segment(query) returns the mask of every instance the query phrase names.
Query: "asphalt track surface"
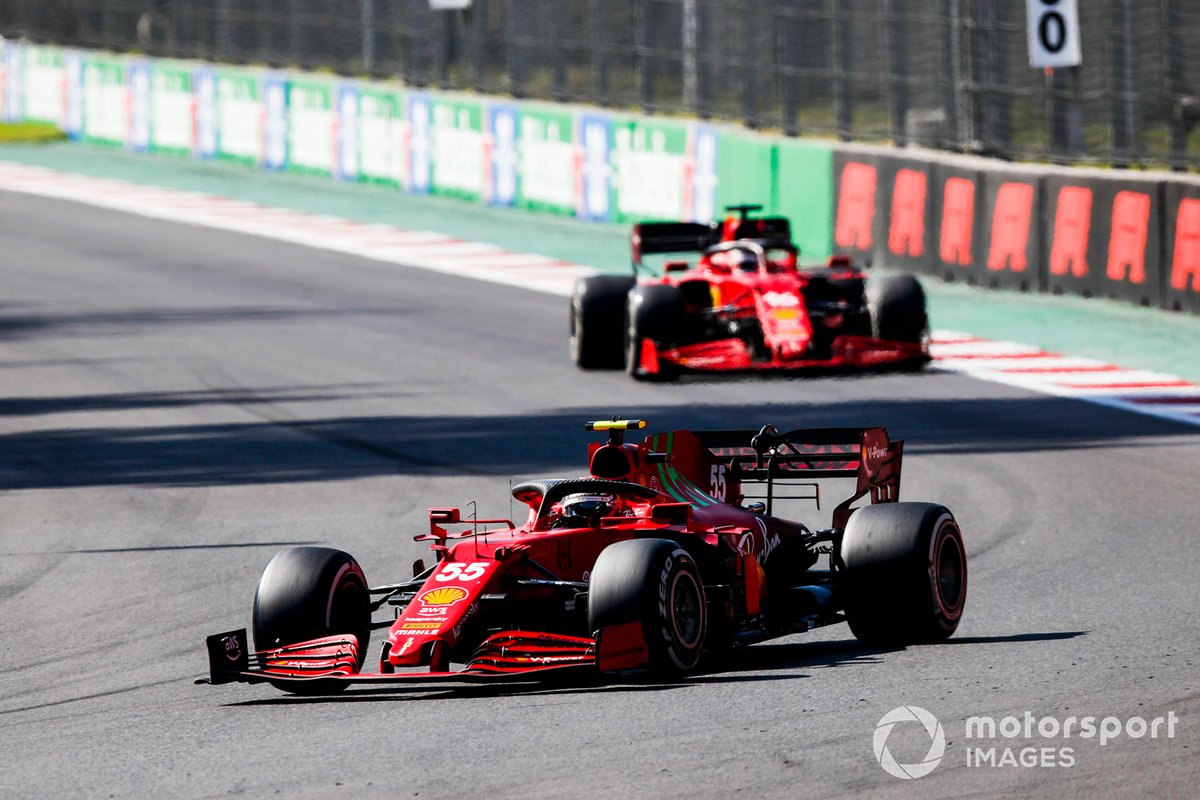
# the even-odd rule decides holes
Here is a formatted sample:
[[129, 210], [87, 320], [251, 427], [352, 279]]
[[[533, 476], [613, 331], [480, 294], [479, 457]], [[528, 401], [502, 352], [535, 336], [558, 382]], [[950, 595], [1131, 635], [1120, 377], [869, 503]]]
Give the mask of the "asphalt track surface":
[[[1200, 429], [937, 372], [834, 379], [739, 378], [665, 385], [636, 385], [620, 374], [577, 373], [565, 355], [566, 308], [562, 299], [257, 239], [0, 191], [0, 797], [494, 797], [1193, 796], [1200, 779], [1200, 510]], [[948, 645], [864, 650], [842, 626], [755, 646], [687, 680], [400, 692], [357, 691], [335, 699], [295, 699], [263, 686], [195, 686], [205, 669], [204, 635], [248, 624], [257, 575], [276, 549], [288, 544], [325, 543], [353, 552], [374, 583], [407, 577], [429, 506], [478, 502], [480, 515], [509, 515], [509, 478], [579, 474], [587, 439], [582, 420], [617, 413], [645, 416], [655, 428], [882, 424], [907, 441], [903, 498], [939, 501], [956, 511], [972, 557], [966, 619]], [[965, 740], [964, 721], [971, 716], [1021, 716], [1178, 717], [1174, 739], [1161, 738]], [[948, 742], [943, 762], [927, 777], [905, 782], [883, 772], [871, 751], [876, 725], [887, 711], [906, 704], [928, 709], [944, 724]], [[1072, 767], [970, 767], [966, 745], [1073, 748]], [[900, 763], [920, 761], [930, 744], [918, 726], [901, 725], [886, 742]]]

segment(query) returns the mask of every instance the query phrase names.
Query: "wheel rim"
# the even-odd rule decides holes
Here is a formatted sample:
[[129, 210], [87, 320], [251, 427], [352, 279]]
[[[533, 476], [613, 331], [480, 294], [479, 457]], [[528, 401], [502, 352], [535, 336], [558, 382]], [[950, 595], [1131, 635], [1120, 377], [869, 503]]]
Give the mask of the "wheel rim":
[[697, 648], [703, 635], [703, 611], [699, 587], [691, 573], [680, 571], [674, 578], [670, 594], [671, 602], [671, 625], [675, 640], [682, 647], [689, 650]]
[[934, 584], [939, 606], [946, 617], [951, 619], [956, 618], [961, 611], [964, 593], [965, 565], [961, 546], [956, 536], [946, 532], [939, 541], [934, 560]]

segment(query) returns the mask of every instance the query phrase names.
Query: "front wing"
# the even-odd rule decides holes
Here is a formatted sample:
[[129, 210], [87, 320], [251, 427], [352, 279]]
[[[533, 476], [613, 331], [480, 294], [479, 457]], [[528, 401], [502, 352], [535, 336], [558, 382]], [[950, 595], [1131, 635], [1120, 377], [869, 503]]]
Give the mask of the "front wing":
[[523, 631], [502, 631], [489, 636], [478, 647], [462, 670], [361, 673], [357, 670], [359, 641], [352, 635], [326, 637], [264, 651], [249, 651], [245, 628], [206, 637], [210, 676], [196, 683], [220, 684], [229, 682], [270, 683], [281, 689], [301, 692], [316, 681], [328, 686], [339, 684], [408, 684], [434, 682], [482, 683], [526, 680], [572, 672], [616, 672], [641, 668], [648, 664], [648, 650], [640, 624], [634, 623], [602, 629], [592, 638]]
[[740, 338], [721, 339], [674, 347], [660, 347], [650, 340], [643, 341], [643, 350], [639, 357], [642, 371], [653, 374], [667, 366], [695, 371], [804, 370], [850, 368], [871, 368], [927, 361], [929, 357], [928, 348], [922, 343], [895, 342], [860, 336], [842, 336], [835, 340], [830, 357], [819, 359], [799, 357], [785, 357], [773, 352], [767, 359], [755, 358], [746, 343]]

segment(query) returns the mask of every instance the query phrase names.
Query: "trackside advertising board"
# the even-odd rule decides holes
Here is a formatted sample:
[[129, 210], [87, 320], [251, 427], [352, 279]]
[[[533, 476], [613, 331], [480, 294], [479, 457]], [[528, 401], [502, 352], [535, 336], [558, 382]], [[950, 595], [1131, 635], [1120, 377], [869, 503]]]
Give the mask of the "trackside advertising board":
[[83, 67], [83, 140], [91, 143], [115, 146], [125, 146], [129, 137], [129, 94], [126, 79], [126, 60], [115, 57], [90, 56], [85, 59]]
[[485, 149], [486, 143], [483, 126], [483, 104], [475, 100], [433, 98], [429, 104], [429, 135], [431, 150], [431, 190], [436, 193], [479, 202], [485, 195], [487, 166], [490, 160]]
[[613, 123], [610, 158], [613, 170], [615, 218], [621, 221], [634, 221], [653, 218], [665, 220], [684, 219], [687, 215], [687, 163], [688, 125], [680, 122], [652, 120], [648, 118], [626, 118]]
[[875, 264], [982, 287], [1111, 298], [1141, 305], [1200, 313], [1200, 178], [1184, 174], [1093, 170], [1015, 164], [920, 149], [820, 142], [755, 133], [733, 125], [677, 120], [548, 103], [407, 89], [388, 83], [57, 48], [0, 39], [0, 118], [54, 123], [74, 139], [132, 150], [220, 159], [256, 167], [369, 183], [602, 222], [721, 219], [728, 204], [762, 204], [765, 213], [788, 216], [804, 261], [812, 264], [837, 251]]
[[152, 64], [150, 89], [151, 112], [150, 123], [151, 139], [150, 146], [153, 151], [175, 155], [190, 155], [194, 149], [194, 133], [196, 129], [193, 71], [190, 67], [173, 62], [159, 61]]
[[64, 55], [62, 49], [35, 45], [26, 47], [24, 68], [25, 72], [25, 119], [53, 124], [61, 128], [65, 126], [66, 107], [64, 71]]
[[485, 147], [490, 162], [486, 164], [484, 201], [490, 205], [501, 206], [517, 205], [519, 181], [523, 166], [519, 161], [518, 107], [514, 102], [494, 102], [486, 105], [486, 119]]
[[517, 170], [520, 178], [517, 204], [524, 208], [563, 214], [574, 214], [576, 205], [577, 155], [574, 116], [570, 111], [539, 106], [521, 110], [519, 116], [518, 159]]
[[[404, 95], [399, 91], [362, 85], [357, 91], [357, 148], [359, 160], [358, 177], [360, 181], [398, 187], [406, 184], [406, 170], [408, 130], [404, 115]], [[347, 135], [347, 126], [342, 122], [342, 136]]]
[[219, 159], [252, 165], [259, 165], [263, 160], [265, 117], [261, 98], [259, 77], [251, 71], [235, 70], [218, 70], [215, 77], [216, 89], [216, 155]]
[[19, 121], [25, 119], [24, 95], [26, 87], [24, 66], [26, 46], [22, 43], [0, 39], [0, 95], [0, 121]]
[[286, 166], [288, 170], [322, 176], [333, 175], [336, 152], [335, 143], [334, 83], [326, 81], [293, 79], [288, 82], [287, 93], [287, 126], [288, 156]]

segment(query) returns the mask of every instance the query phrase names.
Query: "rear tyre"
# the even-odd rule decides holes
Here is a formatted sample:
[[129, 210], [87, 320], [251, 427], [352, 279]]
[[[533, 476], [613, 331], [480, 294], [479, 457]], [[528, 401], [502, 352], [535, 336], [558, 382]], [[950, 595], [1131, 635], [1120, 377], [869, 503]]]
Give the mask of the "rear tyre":
[[677, 287], [663, 284], [639, 285], [629, 293], [627, 319], [628, 325], [625, 340], [626, 353], [625, 366], [628, 374], [638, 380], [673, 380], [678, 373], [674, 365], [659, 362], [656, 369], [646, 369], [642, 362], [644, 342], [651, 341], [658, 345], [669, 345], [682, 329], [685, 317], [685, 306], [683, 294]]
[[872, 644], [908, 644], [943, 641], [955, 631], [961, 619], [967, 592], [967, 559], [961, 531], [951, 512], [943, 506], [926, 503], [888, 503], [860, 508], [851, 516], [842, 540], [841, 557], [846, 569], [846, 616], [853, 634], [861, 641]]
[[569, 349], [573, 361], [580, 369], [622, 369], [625, 355], [623, 344], [627, 300], [629, 291], [634, 285], [633, 277], [603, 275], [584, 278], [577, 281], [572, 297], [569, 325]]
[[913, 275], [895, 275], [873, 276], [866, 282], [865, 293], [871, 318], [873, 335], [881, 340], [911, 343], [920, 343], [928, 333], [928, 323], [925, 294], [920, 284]]
[[592, 632], [608, 626], [637, 622], [641, 624], [650, 655], [650, 668], [657, 673], [673, 675], [689, 672], [698, 665], [707, 632], [707, 612], [702, 579], [697, 565], [687, 552], [672, 541], [660, 539], [639, 539], [614, 543], [602, 551], [593, 568], [589, 591], [588, 621]]
[[[260, 579], [255, 597], [253, 617], [253, 636], [256, 650], [265, 650], [331, 635], [352, 634], [358, 639], [357, 669], [361, 669], [369, 645], [371, 613], [365, 575], [356, 561], [344, 551], [319, 547], [295, 547], [280, 551], [267, 565]], [[279, 688], [299, 694], [325, 694], [345, 688], [345, 682], [315, 681], [300, 687], [279, 684]]]

